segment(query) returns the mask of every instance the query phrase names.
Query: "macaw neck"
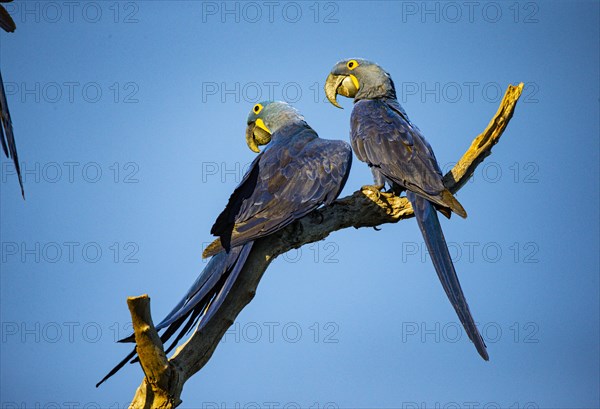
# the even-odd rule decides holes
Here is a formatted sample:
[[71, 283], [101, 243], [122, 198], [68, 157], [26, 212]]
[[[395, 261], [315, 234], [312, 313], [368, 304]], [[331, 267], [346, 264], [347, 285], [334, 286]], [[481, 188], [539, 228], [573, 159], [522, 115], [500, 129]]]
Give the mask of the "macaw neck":
[[290, 121], [281, 125], [274, 130], [272, 128], [272, 136], [271, 143], [284, 143], [288, 141], [293, 138], [305, 137], [307, 136], [314, 137], [318, 137], [316, 133], [305, 121], [301, 119], [296, 119], [298, 120]]
[[[371, 109], [391, 109], [402, 115], [405, 120], [412, 126], [416, 128], [412, 123], [409, 118], [405, 110], [396, 98], [377, 98], [360, 100], [355, 102], [355, 109], [357, 109], [358, 105], [362, 105], [367, 106]], [[355, 111], [353, 109], [353, 116]], [[358, 103], [362, 102], [362, 104]]]
[[379, 77], [375, 78], [367, 77], [364, 79], [355, 97], [355, 102], [364, 99], [378, 99], [383, 98], [392, 99], [396, 99], [396, 93], [394, 84], [390, 77], [387, 76], [383, 78]]
[[294, 110], [287, 111], [280, 111], [273, 115], [269, 118], [266, 118], [265, 123], [272, 133], [276, 132], [289, 124], [296, 123], [302, 123], [306, 124], [303, 117]]
[[282, 121], [271, 125], [270, 129], [272, 134], [272, 138], [277, 138], [279, 133], [285, 135], [289, 133], [289, 130], [299, 128], [308, 127], [308, 125], [303, 119], [295, 118], [296, 119], [286, 121], [284, 122]]

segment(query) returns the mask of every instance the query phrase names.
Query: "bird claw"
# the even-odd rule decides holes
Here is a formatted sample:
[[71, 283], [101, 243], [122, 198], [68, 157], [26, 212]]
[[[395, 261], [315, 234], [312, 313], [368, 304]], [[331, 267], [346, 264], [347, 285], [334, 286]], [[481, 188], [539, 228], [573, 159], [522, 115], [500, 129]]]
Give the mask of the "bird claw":
[[380, 231], [383, 229], [377, 226], [373, 226], [373, 229], [376, 231]]
[[365, 185], [361, 187], [361, 190], [364, 191], [369, 191], [374, 193], [377, 199], [381, 198], [380, 197], [380, 195], [385, 186], [386, 185], [382, 184], [380, 185]]

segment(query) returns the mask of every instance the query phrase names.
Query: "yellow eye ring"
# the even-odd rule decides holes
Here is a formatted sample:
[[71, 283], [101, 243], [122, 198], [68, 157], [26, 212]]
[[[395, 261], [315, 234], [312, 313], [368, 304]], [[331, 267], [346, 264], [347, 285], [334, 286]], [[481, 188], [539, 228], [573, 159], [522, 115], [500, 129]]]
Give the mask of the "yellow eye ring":
[[347, 62], [347, 67], [349, 70], [353, 70], [360, 65], [359, 64], [356, 60], [351, 60]]
[[253, 108], [253, 112], [256, 116], [257, 115], [261, 112], [263, 108], [262, 104], [258, 103]]

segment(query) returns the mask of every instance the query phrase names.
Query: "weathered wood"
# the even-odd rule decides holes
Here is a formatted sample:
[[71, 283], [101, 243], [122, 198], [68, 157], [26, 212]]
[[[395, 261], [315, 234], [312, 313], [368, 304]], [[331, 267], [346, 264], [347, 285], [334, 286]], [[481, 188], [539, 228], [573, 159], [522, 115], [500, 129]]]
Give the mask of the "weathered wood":
[[135, 297], [128, 297], [127, 302], [132, 319], [136, 344], [136, 351], [139, 357], [142, 368], [145, 374], [144, 380], [136, 393], [144, 403], [152, 402], [152, 408], [174, 408], [182, 402], [179, 398], [183, 386], [179, 372], [167, 358], [164, 349], [163, 345], [153, 324], [150, 311], [150, 298], [146, 295]]

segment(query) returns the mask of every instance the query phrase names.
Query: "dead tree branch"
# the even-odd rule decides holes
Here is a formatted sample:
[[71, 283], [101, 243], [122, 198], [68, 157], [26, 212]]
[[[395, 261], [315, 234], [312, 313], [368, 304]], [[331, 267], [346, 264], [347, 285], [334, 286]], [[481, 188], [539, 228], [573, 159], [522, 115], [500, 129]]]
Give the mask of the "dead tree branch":
[[[237, 281], [220, 309], [202, 330], [194, 333], [185, 344], [179, 347], [172, 358], [167, 361], [163, 348], [152, 323], [147, 296], [127, 299], [132, 317], [138, 354], [146, 377], [137, 390], [130, 407], [135, 409], [164, 408], [173, 408], [181, 403], [180, 396], [184, 383], [207, 363], [221, 339], [241, 311], [253, 298], [260, 280], [271, 262], [279, 255], [303, 245], [325, 239], [332, 232], [350, 227], [372, 227], [388, 223], [394, 223], [413, 216], [412, 207], [406, 198], [364, 188], [351, 195], [339, 200], [329, 206], [317, 210], [278, 232], [256, 242]], [[476, 168], [491, 152], [492, 147], [498, 142], [513, 114], [524, 85], [522, 83], [517, 86], [509, 86], [497, 112], [483, 132], [475, 138], [468, 150], [449, 173], [445, 175], [444, 182], [448, 189], [455, 194], [471, 176]]]

